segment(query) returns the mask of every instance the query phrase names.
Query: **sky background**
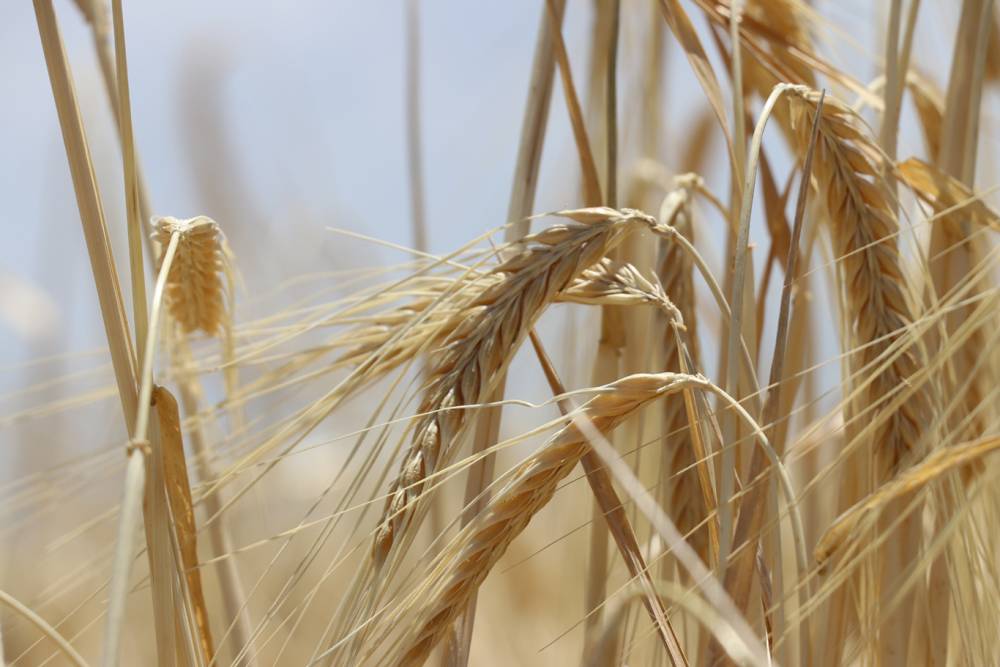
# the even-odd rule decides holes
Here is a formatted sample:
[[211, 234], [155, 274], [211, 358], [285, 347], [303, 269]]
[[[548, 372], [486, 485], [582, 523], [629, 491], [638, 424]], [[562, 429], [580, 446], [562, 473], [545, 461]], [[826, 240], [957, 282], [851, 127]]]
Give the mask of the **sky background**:
[[[125, 4], [134, 130], [156, 214], [184, 217], [208, 213], [228, 232], [242, 264], [255, 266], [247, 277], [251, 290], [262, 288], [255, 277], [277, 280], [340, 262], [367, 264], [385, 260], [386, 251], [331, 236], [326, 227], [350, 228], [402, 244], [410, 241], [405, 143], [404, 78], [404, 4], [400, 2], [182, 2]], [[504, 222], [541, 2], [469, 3], [433, 0], [421, 3], [422, 115], [427, 212], [431, 250], [444, 251]], [[51, 311], [42, 323], [3, 322], [0, 362], [22, 360], [27, 337], [39, 341], [80, 318], [90, 322], [70, 335], [75, 347], [101, 344], [101, 335], [86, 315], [96, 310], [69, 178], [30, 2], [16, 2], [0, 7], [0, 93], [8, 102], [0, 107], [0, 199], [0, 224], [9, 241], [0, 248], [0, 274], [38, 290]], [[122, 227], [122, 191], [118, 147], [88, 31], [72, 2], [55, 2], [74, 75], [108, 217], [117, 243]], [[576, 160], [558, 87], [553, 102], [537, 211], [578, 205]], [[674, 53], [669, 60], [671, 133], [681, 133], [699, 94], [685, 62]], [[590, 4], [572, 0], [564, 28], [581, 96], [585, 91]], [[644, 10], [623, 25], [622, 69], [641, 55], [638, 37], [649, 14]], [[636, 85], [623, 75], [622, 106], [638, 103]], [[207, 197], [205, 182], [215, 183], [224, 196]]]
[[[155, 214], [183, 217], [205, 214], [219, 221], [234, 249], [247, 286], [238, 296], [238, 318], [247, 319], [280, 305], [285, 283], [307, 274], [352, 270], [401, 262], [406, 254], [331, 232], [330, 228], [348, 229], [404, 245], [411, 243], [405, 136], [405, 4], [401, 0], [244, 2], [179, 0], [171, 3], [125, 2], [134, 132]], [[58, 354], [61, 365], [40, 374], [83, 372], [106, 363], [105, 342], [31, 3], [6, 1], [0, 8], [0, 155], [0, 339], [0, 424], [39, 403], [39, 395], [13, 395], [38, 379], [24, 364]], [[505, 221], [541, 2], [454, 2], [426, 0], [420, 3], [422, 140], [430, 250], [445, 253]], [[118, 143], [86, 24], [70, 0], [54, 0], [76, 85], [122, 277], [126, 276], [122, 184]], [[863, 80], [881, 48], [872, 32], [889, 3], [818, 3], [832, 23], [821, 49]], [[578, 164], [557, 79], [546, 139], [536, 212], [579, 206]], [[620, 54], [621, 182], [625, 182], [636, 142], [632, 125], [642, 93], [637, 75], [652, 14], [647, 3], [625, 0]], [[704, 98], [682, 54], [670, 45], [662, 106], [666, 126], [659, 154], [672, 171]], [[939, 57], [953, 32], [955, 18], [945, 2], [922, 6], [914, 52], [918, 64], [941, 83], [948, 58]], [[592, 3], [571, 0], [563, 29], [580, 95], [585, 98]], [[721, 226], [704, 205], [698, 246], [715, 268], [721, 267]], [[107, 386], [110, 376], [103, 372], [84, 383], [67, 382], [45, 400], [65, 400]], [[727, 167], [717, 160], [706, 167], [706, 179], [717, 194], [727, 191]], [[901, 146], [921, 146], [911, 109], [903, 114]], [[791, 163], [780, 150], [770, 157], [782, 180]], [[988, 121], [983, 162], [990, 164], [996, 143]], [[824, 342], [833, 357], [838, 346], [831, 319]], [[531, 399], [545, 396], [534, 380], [524, 388]], [[767, 243], [759, 218], [751, 240]], [[837, 363], [819, 375], [836, 384]]]
[[[238, 296], [238, 318], [245, 320], [268, 308], [254, 298], [304, 274], [365, 268], [405, 261], [406, 254], [330, 232], [330, 227], [352, 230], [400, 244], [411, 245], [405, 134], [405, 4], [401, 2], [125, 2], [134, 134], [155, 214], [183, 217], [205, 214], [218, 220], [234, 249], [247, 286]], [[0, 95], [9, 103], [0, 106], [0, 226], [9, 242], [0, 245], [0, 380], [9, 416], [38, 405], [40, 396], [7, 396], [37, 382], [37, 375], [81, 372], [106, 362], [104, 336], [31, 3], [19, 2], [0, 7]], [[467, 3], [433, 0], [420, 3], [421, 126], [430, 250], [444, 253], [504, 223], [542, 2]], [[122, 277], [127, 276], [120, 151], [87, 25], [71, 1], [55, 0]], [[535, 209], [541, 211], [579, 206], [578, 164], [557, 79]], [[621, 31], [621, 116], [629, 118], [642, 93], [629, 74], [641, 57], [650, 12], [628, 12]], [[694, 94], [671, 95], [665, 149], [686, 130], [701, 96], [685, 62], [674, 52], [668, 60], [672, 85]], [[581, 96], [585, 94], [590, 3], [572, 1], [563, 28]], [[109, 374], [53, 388], [45, 400], [68, 399], [107, 384]], [[23, 368], [25, 363], [60, 354], [59, 366]], [[623, 123], [621, 144], [627, 146], [634, 129]]]
[[[155, 214], [217, 219], [233, 248], [246, 285], [238, 294], [237, 317], [242, 322], [290, 307], [295, 298], [324, 289], [332, 296], [363, 269], [400, 263], [407, 254], [330, 231], [344, 229], [404, 245], [412, 244], [406, 154], [404, 0], [171, 0], [124, 0], [135, 138]], [[56, 476], [44, 510], [62, 513], [64, 532], [112, 507], [121, 492], [124, 435], [91, 273], [32, 9], [27, 0], [0, 3], [0, 317], [0, 483], [29, 478], [34, 471], [58, 471], [58, 462], [80, 460], [80, 475]], [[542, 0], [482, 1], [420, 0], [421, 127], [430, 251], [444, 254], [505, 222]], [[53, 0], [73, 72], [121, 276], [127, 276], [120, 151], [88, 28], [71, 0]], [[249, 517], [238, 545], [279, 533], [326, 487], [347, 443], [298, 456], [269, 489], [281, 489], [281, 502], [255, 487], [237, 509]], [[818, 49], [867, 84], [872, 79], [881, 48], [873, 26], [882, 26], [889, 2], [825, 0], [814, 3], [829, 21]], [[651, 21], [660, 20], [645, 0], [623, 0], [619, 88], [622, 189], [633, 164], [642, 85], [637, 77]], [[581, 206], [578, 162], [558, 79], [554, 90], [535, 211]], [[686, 60], [669, 37], [661, 109], [666, 129], [658, 153], [668, 172], [677, 172], [680, 154], [706, 102]], [[540, 327], [568, 388], [588, 386], [595, 328], [597, 309], [555, 307]], [[956, 14], [952, 0], [924, 0], [913, 53], [917, 64], [940, 84], [945, 81]], [[563, 29], [579, 93], [586, 98], [592, 0], [570, 0]], [[815, 375], [819, 391], [840, 386], [839, 341], [832, 307], [816, 312], [822, 368]], [[13, 502], [0, 517], [8, 539], [21, 547], [30, 531], [43, 547], [62, 533]], [[20, 570], [0, 558], [0, 578], [30, 596], [61, 571], [57, 553]], [[722, 279], [722, 224], [707, 205], [697, 205], [698, 247]], [[508, 396], [534, 401], [551, 396], [531, 358], [525, 353], [513, 365]], [[344, 405], [308, 444], [348, 433], [366, 423], [373, 393]], [[996, 92], [985, 97], [980, 187], [996, 184]], [[900, 155], [924, 151], [910, 105], [902, 114]], [[719, 341], [712, 339], [714, 307], [701, 307], [699, 328], [711, 376]], [[503, 426], [509, 435], [556, 413], [507, 409]], [[703, 170], [711, 190], [726, 198], [729, 168], [718, 158]], [[779, 278], [772, 281], [761, 365], [766, 378]], [[770, 157], [782, 183], [793, 165], [778, 140]], [[761, 259], [768, 241], [757, 210], [750, 236]], [[114, 526], [109, 523], [91, 536], [93, 552], [113, 544]], [[323, 393], [312, 386], [280, 407], [299, 408]], [[835, 391], [818, 406], [820, 414], [838, 403]], [[687, 0], [682, 0], [701, 31], [705, 23]], [[824, 240], [815, 262], [831, 257]], [[562, 628], [532, 629], [551, 638]], [[714, 44], [705, 43], [717, 68]], [[717, 139], [715, 156], [725, 155]]]
[[[294, 292], [283, 286], [306, 275], [347, 272], [404, 261], [407, 254], [329, 231], [341, 228], [404, 245], [412, 244], [405, 136], [405, 4], [402, 0], [246, 2], [179, 0], [171, 3], [125, 2], [125, 15], [135, 136], [155, 214], [188, 217], [204, 213], [218, 221], [232, 243], [246, 286], [238, 295], [237, 317], [244, 321], [281, 307]], [[0, 426], [45, 401], [69, 400], [110, 386], [107, 372], [82, 374], [107, 363], [104, 336], [31, 3], [6, 2], [0, 11], [0, 162], [0, 351]], [[419, 3], [422, 141], [430, 251], [445, 253], [504, 223], [542, 2], [531, 0], [498, 3], [427, 0]], [[121, 169], [118, 144], [87, 26], [72, 1], [54, 0], [75, 81], [122, 277], [127, 277]], [[660, 20], [645, 2], [625, 0], [621, 35], [619, 100], [622, 189], [633, 165], [642, 86], [638, 76], [651, 20]], [[885, 3], [818, 3], [832, 24], [818, 47], [863, 81], [875, 72], [876, 26], [884, 23]], [[535, 211], [580, 206], [578, 163], [557, 79], [550, 115]], [[668, 35], [660, 156], [671, 173], [705, 99], [685, 59]], [[955, 18], [946, 3], [924, 3], [914, 49], [915, 63], [938, 82], [944, 82]], [[570, 0], [563, 29], [579, 93], [585, 100], [592, 3]], [[700, 207], [699, 248], [721, 276], [721, 223], [706, 205]], [[587, 341], [573, 339], [562, 357], [568, 384], [587, 383]], [[985, 99], [987, 148], [980, 152], [989, 174], [996, 144], [992, 94]], [[728, 168], [718, 160], [705, 165], [704, 176], [715, 193], [726, 193]], [[909, 107], [902, 116], [900, 146], [923, 146]], [[25, 395], [24, 389], [57, 374], [81, 373], [81, 378]], [[838, 346], [831, 312], [819, 325], [831, 360]], [[547, 397], [536, 377], [514, 386], [532, 400]], [[542, 324], [550, 331], [574, 325], [558, 308]], [[769, 156], [781, 180], [792, 164], [779, 148]], [[818, 374], [821, 383], [836, 385], [840, 367], [835, 361]], [[751, 240], [767, 239], [757, 214]], [[48, 366], [24, 366], [59, 354]], [[767, 318], [764, 340], [769, 340], [773, 317]], [[773, 303], [781, 281], [772, 281]], [[324, 284], [337, 291], [337, 278]]]

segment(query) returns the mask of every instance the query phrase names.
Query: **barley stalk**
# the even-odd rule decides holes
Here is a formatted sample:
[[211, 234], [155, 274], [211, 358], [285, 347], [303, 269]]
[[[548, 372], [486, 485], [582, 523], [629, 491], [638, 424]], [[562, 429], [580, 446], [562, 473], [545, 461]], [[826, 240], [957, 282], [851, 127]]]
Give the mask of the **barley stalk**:
[[907, 75], [907, 87], [912, 96], [915, 107], [927, 147], [929, 156], [936, 162], [939, 158], [941, 150], [944, 104], [941, 93], [930, 80], [917, 72], [911, 70]]
[[[662, 600], [655, 595], [655, 585], [621, 500], [614, 488], [609, 473], [594, 451], [587, 450], [581, 458], [581, 463], [596, 501], [602, 512], [602, 517], [614, 539], [629, 572], [633, 579], [637, 579], [644, 590], [644, 605], [657, 630], [670, 662], [675, 665], [687, 665], [688, 661], [679, 644], [675, 630], [667, 619], [667, 613]], [[556, 398], [560, 413], [566, 418], [572, 411], [572, 403], [565, 398], [566, 391], [538, 336], [532, 331], [530, 335], [533, 347], [551, 390]], [[661, 301], [671, 310], [676, 310], [663, 296]], [[656, 301], [661, 300], [661, 294], [656, 294]]]
[[[136, 416], [149, 407], [140, 401], [136, 358], [128, 327], [102, 205], [70, 71], [54, 10], [49, 0], [34, 0], [34, 9], [66, 152], [112, 360], [120, 400], [128, 433], [134, 439], [140, 432]], [[126, 589], [131, 563], [139, 500], [145, 487], [146, 465], [141, 448], [132, 448], [129, 453], [122, 511], [120, 517], [118, 547], [115, 556], [105, 639], [105, 665], [117, 665], [119, 638], [124, 614]], [[150, 549], [150, 569], [160, 587], [164, 585], [164, 571]], [[144, 431], [136, 442], [146, 440]], [[159, 631], [167, 630], [160, 624], [156, 624]]]
[[[115, 53], [117, 93], [117, 123], [121, 139], [128, 238], [129, 260], [136, 349], [143, 350], [148, 333], [146, 329], [148, 316], [146, 300], [145, 276], [143, 266], [142, 235], [140, 219], [140, 197], [136, 166], [136, 155], [133, 132], [126, 51], [122, 0], [112, 0], [112, 12]], [[137, 364], [143, 364], [140, 357]]]
[[166, 493], [174, 523], [181, 560], [182, 570], [185, 574], [192, 607], [199, 634], [200, 644], [206, 661], [211, 661], [215, 654], [209, 622], [207, 606], [203, 591], [197, 551], [197, 529], [194, 512], [177, 402], [166, 388], [158, 386], [153, 389], [152, 400], [157, 410], [162, 448], [162, 466]]

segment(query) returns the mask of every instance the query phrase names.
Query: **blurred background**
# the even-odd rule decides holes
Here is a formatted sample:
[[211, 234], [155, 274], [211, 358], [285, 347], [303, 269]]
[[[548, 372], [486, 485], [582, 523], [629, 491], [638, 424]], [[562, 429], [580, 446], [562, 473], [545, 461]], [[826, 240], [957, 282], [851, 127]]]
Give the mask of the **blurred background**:
[[[406, 142], [407, 2], [177, 0], [167, 3], [125, 2], [134, 132], [155, 214], [185, 218], [203, 214], [219, 222], [235, 253], [243, 284], [237, 294], [237, 322], [251, 323], [294, 303], [312, 304], [350, 292], [352, 283], [376, 279], [364, 271], [407, 261], [407, 253], [334, 231], [347, 230], [405, 246], [413, 245]], [[0, 297], [0, 479], [3, 485], [0, 586], [82, 635], [81, 646], [96, 648], [101, 635], [100, 613], [123, 471], [125, 440], [91, 275], [31, 3], [7, 1], [0, 6]], [[445, 254], [505, 221], [542, 1], [472, 2], [426, 0], [418, 2], [420, 127], [429, 252]], [[120, 149], [88, 27], [72, 1], [55, 0], [122, 276], [127, 275]], [[715, 193], [726, 193], [728, 173], [717, 127], [703, 123], [707, 105], [688, 64], [668, 35], [662, 84], [663, 144], [649, 151], [667, 176], [697, 167]], [[246, 545], [286, 530], [325, 487], [344, 453], [335, 447], [316, 447], [279, 471], [273, 483], [254, 489], [235, 511], [236, 543]], [[575, 622], [577, 611], [553, 611], [543, 592], [559, 556], [534, 557], [520, 589], [505, 590], [501, 573], [486, 587], [486, 605], [517, 605], [538, 617], [531, 637], [503, 638], [481, 624], [483, 642], [509, 643], [510, 655], [533, 664], [577, 654], [565, 641], [538, 652]], [[619, 82], [623, 185], [637, 167], [641, 70], [656, 3], [624, 1]], [[814, 2], [831, 29], [818, 47], [850, 72], [876, 72], [879, 32], [888, 2]], [[557, 77], [548, 126], [535, 211], [580, 206], [578, 162]], [[596, 311], [560, 308], [541, 327], [564, 343], [554, 349], [568, 387], [587, 386]], [[917, 36], [915, 60], [937, 82], [944, 81], [943, 60], [934, 58], [951, 41], [957, 16], [948, 2], [933, 2], [921, 13]], [[588, 95], [587, 71], [594, 11], [590, 0], [570, 0], [563, 30], [581, 98]], [[5, 633], [7, 659], [39, 665], [50, 653], [16, 622]], [[549, 397], [536, 368], [522, 359], [513, 368], [509, 395], [537, 402]], [[347, 406], [309, 442], [324, 443], [365, 423], [364, 402]], [[697, 244], [717, 269], [722, 267], [721, 220], [706, 208]], [[829, 335], [827, 364], [814, 378], [817, 394], [838, 385], [835, 336]], [[513, 433], [556, 412], [507, 410], [503, 431]], [[989, 112], [981, 156], [992, 174], [996, 146], [995, 119]], [[587, 520], [586, 510], [554, 509], [560, 535]], [[126, 664], [142, 664], [149, 630], [127, 638]], [[900, 144], [920, 142], [912, 110], [905, 109]], [[684, 163], [697, 140], [715, 146], [698, 165]], [[260, 548], [242, 557], [250, 571], [271, 557]], [[296, 407], [323, 391], [322, 381], [290, 399]], [[584, 548], [585, 535], [579, 530], [560, 546], [566, 550]], [[790, 157], [778, 152], [773, 165], [783, 175], [791, 165]], [[143, 595], [132, 595], [137, 614], [148, 614]], [[210, 401], [221, 389], [217, 379], [208, 384]], [[281, 395], [262, 402], [277, 411]], [[699, 331], [713, 345], [711, 324]], [[525, 590], [533, 571], [539, 590]], [[578, 575], [568, 567], [554, 579]], [[992, 90], [983, 108], [995, 109]], [[539, 545], [552, 538], [539, 528]], [[817, 409], [840, 399], [832, 393]], [[764, 223], [754, 220], [754, 239]]]

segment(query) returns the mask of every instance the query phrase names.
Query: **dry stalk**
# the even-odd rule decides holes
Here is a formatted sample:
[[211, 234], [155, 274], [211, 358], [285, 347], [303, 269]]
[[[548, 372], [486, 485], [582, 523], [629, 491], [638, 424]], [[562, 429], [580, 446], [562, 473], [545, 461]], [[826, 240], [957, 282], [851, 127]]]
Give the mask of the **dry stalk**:
[[[777, 424], [782, 403], [781, 397], [788, 343], [792, 287], [797, 278], [799, 246], [813, 160], [824, 98], [821, 93], [811, 124], [809, 143], [804, 159], [794, 222], [788, 242], [785, 276], [778, 316], [778, 323], [769, 381], [770, 390], [760, 418], [765, 425]], [[756, 449], [751, 458], [747, 483], [749, 487], [735, 530], [735, 546], [744, 550], [732, 568], [727, 571], [724, 584], [739, 609], [747, 609], [752, 574], [759, 569], [759, 561], [764, 552], [757, 549], [766, 509], [772, 521], [779, 519], [776, 501], [760, 477], [766, 472], [767, 462], [760, 449]], [[808, 639], [801, 643], [803, 664], [810, 663]], [[768, 587], [764, 576], [760, 582], [762, 594]], [[804, 636], [808, 638], [808, 626], [804, 624]], [[768, 101], [773, 100], [778, 92], [771, 95]], [[715, 664], [716, 660], [710, 658], [710, 663]], [[755, 141], [760, 136], [755, 132]]]
[[912, 69], [907, 74], [906, 82], [907, 88], [911, 94], [931, 161], [937, 162], [940, 157], [943, 128], [944, 104], [941, 92], [930, 80]]
[[[141, 414], [136, 357], [130, 337], [103, 210], [69, 68], [51, 0], [34, 0], [37, 23], [66, 151], [106, 333], [127, 430], [133, 443], [146, 443], [146, 435], [137, 426], [137, 414]], [[133, 558], [133, 542], [139, 505], [145, 485], [146, 465], [141, 447], [131, 447], [129, 453], [123, 504], [119, 525], [119, 541], [113, 569], [105, 644], [105, 665], [117, 665], [121, 625], [123, 621], [128, 578]], [[163, 582], [164, 569], [158, 567], [154, 552], [149, 550], [150, 568], [161, 591], [170, 581]], [[172, 642], [162, 641], [158, 631], [158, 643], [166, 652]], [[157, 630], [166, 630], [159, 622]], [[156, 445], [155, 433], [151, 444]], [[148, 413], [148, 400], [144, 407]]]
[[[117, 95], [116, 115], [121, 141], [128, 239], [129, 260], [136, 348], [142, 352], [148, 333], [146, 327], [148, 318], [144, 269], [143, 265], [142, 226], [140, 219], [140, 205], [139, 182], [136, 167], [136, 154], [134, 142], [126, 51], [122, 0], [112, 0], [112, 16], [115, 52]], [[141, 356], [137, 361], [142, 366]]]
[[[189, 433], [199, 478], [204, 483], [217, 478], [212, 461], [214, 454], [205, 433], [203, 421], [199, 413], [202, 400], [202, 388], [192, 368], [191, 350], [183, 336], [177, 336], [173, 341], [175, 347], [173, 354], [178, 374], [178, 387], [180, 399], [185, 413], [192, 422]], [[241, 664], [251, 667], [257, 663], [252, 647], [248, 647], [251, 628], [242, 582], [235, 557], [221, 558], [218, 563], [222, 603], [226, 619], [233, 621], [234, 627], [229, 633], [230, 653], [235, 656], [241, 652], [247, 653]], [[209, 523], [207, 530], [212, 554], [218, 558], [232, 553], [234, 549], [226, 522], [220, 519]], [[205, 495], [201, 501], [208, 517], [212, 517], [220, 512], [222, 505], [221, 491], [216, 490]]]
[[[604, 123], [593, 121], [597, 128], [596, 137], [605, 147], [605, 199], [602, 189], [591, 138], [587, 130], [584, 114], [574, 83], [567, 50], [560, 29], [553, 31], [556, 58], [563, 86], [565, 100], [580, 164], [582, 197], [586, 206], [616, 205], [614, 190], [617, 186], [617, 176], [611, 172], [617, 169], [617, 139], [609, 134], [616, 133], [615, 98], [616, 74], [613, 66], [617, 58], [617, 36], [619, 16], [619, 2], [606, 2], [596, 6], [588, 87], [588, 109], [593, 117], [603, 117]], [[600, 614], [599, 605], [605, 598], [608, 544], [608, 532], [599, 507], [594, 504], [590, 529], [590, 555], [588, 559], [588, 573], [584, 589], [586, 611], [597, 609], [597, 613], [587, 615], [585, 631], [585, 650]], [[602, 307], [599, 339], [592, 380], [592, 384], [604, 384], [620, 376], [618, 359], [624, 340], [620, 313], [614, 308]], [[551, 19], [555, 18], [555, 6], [553, 0], [547, 0]], [[600, 105], [601, 96], [598, 90], [603, 90], [604, 105]], [[604, 87], [599, 83], [603, 77]]]
[[104, 214], [70, 72], [55, 16], [50, 0], [35, 0], [34, 4], [41, 40], [54, 97], [87, 247], [98, 295], [120, 399], [128, 428], [132, 430], [136, 409], [138, 387], [135, 355], [129, 334], [119, 282], [108, 237]]
[[[645, 607], [657, 629], [670, 662], [675, 665], [687, 665], [688, 661], [678, 642], [677, 636], [667, 617], [667, 612], [661, 599], [657, 596], [653, 579], [621, 500], [614, 488], [609, 473], [597, 455], [589, 449], [581, 458], [581, 464], [610, 533], [614, 536], [617, 546], [631, 576], [639, 581]], [[566, 391], [539, 339], [535, 333], [531, 331], [531, 340], [537, 357], [552, 391], [557, 398], [565, 395]], [[676, 309], [659, 290], [651, 292], [651, 299], [644, 299], [642, 303], [653, 302], [676, 316]], [[556, 401], [563, 416], [569, 416], [572, 411], [572, 405], [568, 400], [562, 399]], [[676, 327], [683, 327], [682, 323], [675, 321]]]
[[166, 388], [158, 386], [153, 389], [152, 399], [157, 411], [162, 448], [162, 466], [166, 493], [174, 523], [181, 559], [181, 564], [187, 580], [187, 586], [199, 634], [200, 643], [206, 663], [212, 660], [215, 654], [209, 622], [208, 610], [203, 591], [197, 549], [197, 529], [194, 512], [177, 402]]
[[[980, 126], [981, 106], [990, 57], [991, 31], [995, 30], [995, 13], [993, 0], [967, 0], [962, 3], [958, 28], [955, 36], [942, 123], [940, 152], [935, 159], [943, 171], [970, 188], [975, 184], [978, 152], [981, 140]], [[973, 234], [970, 221], [959, 216], [945, 216], [931, 228], [929, 273], [936, 296], [942, 298], [958, 286], [973, 280], [974, 269], [987, 252], [981, 235]], [[985, 337], [983, 330], [975, 331], [967, 343], [951, 352], [947, 341], [972, 315], [972, 306], [951, 311], [944, 319], [944, 338], [930, 336], [930, 345], [933, 352], [948, 355], [954, 377], [966, 378], [978, 367], [976, 361]], [[929, 580], [929, 625], [934, 628], [949, 625], [954, 606], [951, 602], [951, 579], [948, 559], [942, 554], [932, 563]], [[995, 382], [995, 376], [987, 373], [985, 378], [973, 380], [963, 401], [964, 412], [955, 415], [948, 427], [961, 429], [965, 417], [975, 415], [983, 385], [992, 386]], [[943, 492], [944, 505], [943, 514], [952, 516], [958, 488], [945, 485]], [[984, 423], [978, 420], [957, 434], [960, 440], [971, 440], [982, 436]], [[937, 642], [931, 653], [935, 662], [946, 661], [949, 649], [945, 643]], [[957, 389], [951, 377], [946, 377], [942, 383], [944, 390], [949, 392]], [[985, 293], [991, 287], [984, 281], [975, 288]]]

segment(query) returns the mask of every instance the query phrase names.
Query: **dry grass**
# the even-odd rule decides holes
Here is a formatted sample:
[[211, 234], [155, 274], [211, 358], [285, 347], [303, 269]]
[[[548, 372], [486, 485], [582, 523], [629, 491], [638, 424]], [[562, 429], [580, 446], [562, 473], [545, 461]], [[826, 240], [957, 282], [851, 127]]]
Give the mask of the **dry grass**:
[[[850, 13], [798, 0], [537, 3], [538, 27], [516, 157], [507, 208], [487, 224], [444, 229], [440, 221], [438, 139], [424, 152], [428, 64], [422, 4], [401, 0], [404, 110], [412, 247], [335, 229], [340, 244], [379, 244], [406, 257], [395, 267], [312, 267], [231, 213], [254, 208], [230, 151], [198, 179], [205, 217], [153, 217], [142, 169], [144, 153], [129, 57], [148, 46], [133, 36], [126, 49], [124, 3], [78, 0], [101, 75], [100, 90], [119, 142], [122, 223], [105, 210], [66, 52], [51, 0], [34, 0], [37, 26], [92, 272], [111, 364], [70, 371], [66, 355], [24, 363], [28, 379], [0, 399], [20, 402], [0, 423], [24, 442], [17, 455], [71, 433], [66, 457], [12, 455], [12, 478], [0, 486], [6, 529], [39, 564], [15, 555], [0, 600], [6, 608], [0, 659], [14, 665], [69, 661], [181, 666], [500, 664], [786, 665], [997, 665], [1000, 493], [995, 489], [1000, 363], [996, 174], [989, 152], [999, 67], [996, 9], [983, 0], [935, 4], [893, 0], [875, 11], [876, 44], [859, 44]], [[115, 443], [95, 442], [99, 400], [120, 401], [125, 429]], [[197, 109], [214, 117], [199, 133], [229, 126], [217, 99]], [[237, 294], [235, 246], [250, 289]], [[305, 239], [304, 226], [281, 228], [281, 240]], [[358, 205], [377, 225], [382, 207]], [[539, 215], [557, 197], [565, 211]], [[581, 41], [580, 18], [593, 20]]]

